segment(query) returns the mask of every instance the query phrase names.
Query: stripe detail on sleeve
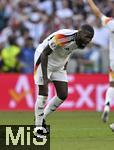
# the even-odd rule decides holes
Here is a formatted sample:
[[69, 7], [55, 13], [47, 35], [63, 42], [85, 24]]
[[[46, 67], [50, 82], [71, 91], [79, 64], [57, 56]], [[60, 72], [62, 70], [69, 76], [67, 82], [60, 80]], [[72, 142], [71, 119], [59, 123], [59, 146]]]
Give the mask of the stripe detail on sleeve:
[[34, 76], [36, 76], [37, 70], [40, 63], [40, 57], [39, 57], [34, 66]]
[[74, 36], [73, 35], [71, 36], [66, 36], [62, 34], [57, 34], [56, 36], [55, 34], [53, 41], [54, 39], [55, 44], [61, 47], [62, 47], [69, 42], [74, 40]]

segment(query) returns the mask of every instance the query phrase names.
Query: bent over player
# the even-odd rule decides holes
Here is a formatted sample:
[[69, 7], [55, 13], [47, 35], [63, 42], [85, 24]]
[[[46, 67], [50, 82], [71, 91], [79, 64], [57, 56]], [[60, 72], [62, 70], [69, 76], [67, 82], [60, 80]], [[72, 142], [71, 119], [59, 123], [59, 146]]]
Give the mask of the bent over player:
[[94, 0], [88, 0], [88, 2], [91, 8], [95, 15], [101, 19], [103, 25], [105, 25], [109, 28], [110, 32], [110, 37], [109, 52], [109, 60], [110, 64], [109, 79], [109, 86], [106, 92], [106, 97], [104, 111], [102, 115], [102, 119], [105, 123], [108, 119], [108, 117], [110, 109], [110, 103], [111, 101], [114, 97], [114, 19], [110, 17], [107, 17], [103, 14], [101, 12], [98, 7], [97, 7], [93, 1]]
[[[55, 111], [64, 101], [67, 97], [68, 93], [68, 86], [67, 81], [68, 83], [67, 76], [66, 67], [65, 67], [69, 59], [70, 55], [73, 51], [74, 50], [81, 49], [85, 48], [87, 44], [91, 41], [94, 35], [94, 31], [92, 27], [89, 25], [84, 25], [78, 30], [66, 29], [62, 29], [52, 34], [45, 39], [42, 44], [39, 45], [35, 52], [34, 63], [35, 61], [34, 70], [34, 76], [35, 82], [38, 86], [39, 91], [35, 105], [35, 125], [42, 128], [44, 124], [46, 116], [51, 113]], [[44, 110], [44, 108], [45, 102], [47, 98], [48, 94], [48, 80], [52, 81], [55, 87], [57, 95], [56, 95], [51, 99], [49, 105], [48, 103]]]

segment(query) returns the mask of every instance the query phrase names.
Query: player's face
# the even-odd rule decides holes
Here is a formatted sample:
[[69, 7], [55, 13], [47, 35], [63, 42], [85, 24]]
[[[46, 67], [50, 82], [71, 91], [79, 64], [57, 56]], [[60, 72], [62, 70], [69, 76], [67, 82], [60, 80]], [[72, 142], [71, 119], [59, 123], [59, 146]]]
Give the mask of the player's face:
[[82, 49], [86, 47], [87, 45], [88, 44], [89, 44], [92, 39], [92, 37], [89, 33], [84, 31], [83, 33], [83, 31], [79, 31], [76, 36], [76, 41], [78, 48]]

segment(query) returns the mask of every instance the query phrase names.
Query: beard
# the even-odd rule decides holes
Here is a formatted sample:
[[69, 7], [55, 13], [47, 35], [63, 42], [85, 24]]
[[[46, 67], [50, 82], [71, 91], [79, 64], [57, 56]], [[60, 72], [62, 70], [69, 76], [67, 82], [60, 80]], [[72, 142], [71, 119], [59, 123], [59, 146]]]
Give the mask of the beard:
[[87, 46], [85, 44], [79, 43], [81, 44], [77, 44], [77, 45], [79, 49], [83, 49]]
[[84, 35], [82, 36], [78, 35], [76, 38], [76, 43], [78, 48], [80, 49], [84, 49], [87, 45], [89, 43], [87, 37], [84, 37]]
[[85, 48], [87, 44], [86, 44], [80, 39], [81, 40], [76, 40], [77, 47], [80, 49], [84, 49]]

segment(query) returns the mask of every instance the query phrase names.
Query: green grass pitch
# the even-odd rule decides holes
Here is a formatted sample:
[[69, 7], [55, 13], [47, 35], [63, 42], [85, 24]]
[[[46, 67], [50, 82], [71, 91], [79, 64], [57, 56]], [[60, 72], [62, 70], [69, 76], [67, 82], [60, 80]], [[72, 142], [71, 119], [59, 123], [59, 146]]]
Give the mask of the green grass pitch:
[[[113, 122], [114, 120], [114, 112], [110, 112], [110, 119], [108, 123], [102, 123], [101, 118], [101, 113], [95, 112], [87, 112], [80, 111], [76, 112], [56, 112], [49, 116], [47, 120], [48, 124], [50, 124], [51, 130], [51, 150], [114, 150], [114, 132], [112, 132], [109, 128], [109, 124]], [[32, 112], [0, 112], [0, 125], [4, 125], [2, 124], [9, 125], [7, 124], [14, 125], [14, 124], [21, 125], [19, 124], [26, 125], [32, 125], [33, 123], [34, 113]]]

